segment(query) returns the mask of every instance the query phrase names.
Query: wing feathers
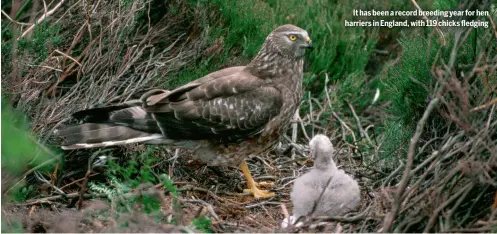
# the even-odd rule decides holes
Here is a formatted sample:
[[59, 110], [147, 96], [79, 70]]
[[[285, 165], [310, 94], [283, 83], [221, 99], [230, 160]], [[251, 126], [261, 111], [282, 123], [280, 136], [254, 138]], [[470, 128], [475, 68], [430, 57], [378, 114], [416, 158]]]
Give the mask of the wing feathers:
[[173, 109], [175, 120], [171, 121], [168, 113], [153, 113], [161, 128], [165, 130], [167, 136], [171, 138], [188, 139], [218, 139], [222, 141], [233, 140], [246, 137], [260, 132], [271, 119], [279, 113], [282, 103], [281, 97], [279, 91], [274, 88], [266, 87], [262, 87], [252, 91], [226, 97], [219, 97], [208, 100], [185, 101], [180, 104], [170, 104], [169, 106]]
[[264, 81], [242, 70], [238, 73], [228, 76], [219, 78], [205, 83], [193, 89], [188, 92], [187, 97], [191, 100], [207, 100], [221, 96], [226, 96], [235, 95], [239, 93], [247, 92], [255, 89], [263, 85]]
[[188, 91], [190, 91], [197, 88], [210, 81], [215, 80], [222, 78], [227, 77], [240, 72], [246, 67], [243, 66], [237, 66], [223, 69], [209, 74], [201, 78], [186, 84], [177, 88], [172, 91], [167, 92], [158, 94], [157, 90], [154, 92], [149, 92], [143, 95], [141, 99], [147, 106], [152, 106], [158, 104], [163, 104], [168, 103], [172, 100], [173, 101], [179, 101], [187, 98], [191, 100], [196, 100], [201, 99], [191, 95], [195, 94]]

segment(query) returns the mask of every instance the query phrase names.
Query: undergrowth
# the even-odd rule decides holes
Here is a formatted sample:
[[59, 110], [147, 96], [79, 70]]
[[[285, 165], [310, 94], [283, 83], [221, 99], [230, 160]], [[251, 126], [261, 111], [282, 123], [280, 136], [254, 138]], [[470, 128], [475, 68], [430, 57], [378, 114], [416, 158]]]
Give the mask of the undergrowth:
[[[141, 212], [152, 215], [158, 220], [164, 222], [177, 225], [182, 224], [182, 212], [182, 208], [179, 199], [179, 193], [177, 187], [167, 174], [154, 172], [151, 166], [161, 160], [151, 155], [155, 151], [155, 147], [149, 147], [146, 151], [137, 156], [134, 156], [123, 165], [117, 163], [112, 160], [106, 160], [105, 164], [107, 181], [101, 182], [90, 182], [87, 187], [95, 193], [105, 195], [111, 205], [111, 210], [117, 211], [115, 220], [119, 221], [118, 216], [128, 213]], [[192, 219], [189, 225], [196, 230], [204, 232], [210, 232], [209, 228], [211, 224], [210, 219], [203, 215], [199, 217]], [[163, 210], [166, 207], [172, 207], [172, 213], [170, 218], [165, 212], [161, 211], [161, 205]], [[171, 197], [171, 204], [165, 204], [164, 194]], [[160, 185], [166, 190], [164, 192], [156, 185]]]
[[[457, 50], [457, 55], [452, 59], [454, 47], [445, 47], [441, 46], [441, 42], [435, 38], [417, 37], [413, 38], [406, 35], [401, 36], [400, 42], [404, 56], [401, 57], [399, 62], [394, 65], [388, 66], [385, 73], [379, 77], [383, 90], [383, 97], [380, 99], [384, 102], [392, 101], [392, 104], [386, 109], [393, 115], [386, 119], [384, 127], [384, 143], [385, 155], [389, 155], [393, 152], [405, 154], [407, 150], [408, 142], [410, 138], [414, 133], [416, 120], [420, 119], [429, 101], [435, 97], [429, 95], [435, 88], [437, 82], [436, 75], [433, 71], [433, 67], [448, 63], [452, 60], [457, 61], [457, 64], [461, 64], [456, 71], [459, 74], [465, 74], [470, 73], [472, 68], [464, 66], [478, 60], [477, 56], [488, 51], [488, 45], [485, 40], [489, 35], [488, 31], [474, 29], [468, 36], [469, 39], [464, 41]], [[436, 128], [439, 123], [445, 120], [436, 118], [428, 128]], [[454, 35], [448, 37], [447, 45], [454, 43]], [[479, 83], [483, 92], [490, 92], [483, 83]], [[472, 37], [479, 37], [474, 41]], [[435, 60], [440, 61], [434, 64]]]

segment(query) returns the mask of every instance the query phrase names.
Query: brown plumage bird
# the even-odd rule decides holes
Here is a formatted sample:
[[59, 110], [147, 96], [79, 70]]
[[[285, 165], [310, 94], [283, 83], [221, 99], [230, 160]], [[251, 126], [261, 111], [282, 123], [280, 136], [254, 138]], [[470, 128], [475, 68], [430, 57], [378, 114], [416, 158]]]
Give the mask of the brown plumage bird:
[[170, 91], [166, 90], [153, 90], [146, 93], [138, 100], [129, 101], [118, 105], [84, 110], [72, 114], [76, 119], [83, 120], [82, 124], [62, 127], [56, 130], [56, 134], [66, 140], [63, 149], [73, 149], [110, 146], [141, 142], [151, 144], [166, 144], [171, 146], [193, 149], [198, 159], [212, 165], [222, 166], [239, 165], [247, 179], [248, 190], [256, 197], [269, 197], [275, 194], [257, 188], [257, 184], [252, 178], [244, 159], [251, 154], [261, 153], [279, 140], [280, 136], [288, 127], [291, 119], [300, 105], [302, 96], [303, 60], [306, 48], [312, 48], [311, 41], [306, 31], [294, 25], [282, 25], [270, 33], [257, 56], [246, 66], [231, 67], [217, 71]]

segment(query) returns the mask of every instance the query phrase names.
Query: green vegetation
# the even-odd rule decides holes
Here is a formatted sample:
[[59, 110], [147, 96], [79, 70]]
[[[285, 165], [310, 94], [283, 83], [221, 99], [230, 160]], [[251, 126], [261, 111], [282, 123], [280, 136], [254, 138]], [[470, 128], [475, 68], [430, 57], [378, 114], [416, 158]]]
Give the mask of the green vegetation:
[[204, 215], [203, 214], [200, 218], [196, 219], [193, 220], [192, 223], [195, 227], [198, 230], [205, 233], [211, 233], [211, 231], [209, 229], [209, 228], [212, 224], [211, 220], [206, 216]]
[[145, 193], [143, 194], [137, 194], [134, 196], [126, 197], [125, 194], [127, 194], [134, 190], [140, 190], [139, 186], [145, 184], [156, 184], [162, 176], [156, 176], [150, 168], [153, 162], [158, 161], [150, 156], [154, 149], [149, 147], [149, 149], [135, 158], [129, 160], [126, 166], [122, 166], [109, 159], [106, 173], [109, 180], [104, 183], [99, 183], [89, 182], [89, 188], [95, 192], [105, 194], [112, 204], [119, 204], [118, 210], [125, 212], [129, 212], [133, 211], [136, 204], [139, 204], [146, 213], [156, 212], [159, 208], [160, 202], [152, 196]]
[[46, 22], [42, 22], [42, 23], [36, 26], [34, 30], [31, 38], [22, 37], [18, 42], [19, 44], [19, 53], [27, 52], [33, 55], [39, 55], [34, 58], [36, 62], [40, 62], [48, 56], [50, 51], [52, 51], [56, 48], [61, 45], [63, 35], [60, 31], [60, 27]]
[[304, 81], [305, 87], [320, 94], [324, 86], [325, 72], [329, 75], [331, 81], [340, 80], [346, 85], [341, 86], [344, 96], [352, 96], [357, 87], [351, 87], [346, 84], [361, 84], [366, 76], [364, 71], [376, 41], [374, 30], [371, 35], [366, 36], [367, 30], [363, 28], [345, 28], [342, 21], [348, 17], [353, 9], [353, 5], [331, 4], [327, 1], [313, 1], [309, 4], [297, 0], [289, 1], [271, 1], [267, 3], [259, 0], [245, 1], [227, 0], [229, 1], [200, 1], [191, 4], [199, 7], [213, 9], [217, 14], [209, 18], [209, 39], [212, 44], [216, 39], [223, 38], [223, 52], [215, 57], [199, 62], [195, 67], [188, 69], [184, 73], [170, 81], [173, 86], [180, 85], [221, 68], [233, 57], [240, 57], [246, 62], [256, 55], [269, 32], [276, 26], [289, 23], [297, 25], [307, 30], [314, 42], [315, 50], [308, 57], [308, 69]]
[[2, 137], [2, 146], [1, 150], [2, 154], [2, 166], [10, 173], [15, 173], [13, 174], [21, 173], [29, 168], [37, 165], [49, 159], [51, 155], [46, 152], [40, 144], [38, 144], [36, 139], [30, 132], [27, 119], [23, 115], [12, 109], [9, 103], [6, 99], [2, 98], [1, 104], [2, 110]]
[[[422, 115], [428, 102], [433, 98], [432, 93], [435, 89], [435, 84], [439, 81], [436, 76], [432, 71], [432, 66], [442, 66], [449, 63], [455, 46], [453, 36], [448, 36], [447, 46], [443, 47], [440, 42], [437, 42], [437, 38], [413, 37], [404, 35], [400, 39], [400, 43], [404, 54], [409, 54], [409, 56], [402, 56], [399, 62], [393, 66], [389, 66], [384, 74], [379, 77], [384, 90], [383, 97], [383, 101], [391, 101], [392, 105], [388, 109], [392, 116], [387, 119], [384, 130], [385, 134], [385, 149], [388, 154], [392, 153], [392, 148], [398, 149], [405, 153], [408, 145], [408, 141], [413, 134], [415, 129], [415, 125]], [[474, 30], [469, 36], [470, 39], [462, 42], [458, 47], [454, 60], [458, 73], [470, 73], [472, 68], [462, 66], [465, 64], [470, 64], [476, 60], [478, 55], [486, 53], [488, 49], [484, 40], [471, 40], [471, 37], [477, 37], [478, 30]], [[489, 92], [481, 82], [478, 82], [484, 93]], [[489, 35], [479, 35], [484, 38]], [[433, 128], [438, 124], [435, 121]]]
[[[61, 45], [62, 39], [64, 35], [60, 32], [60, 27], [46, 22], [43, 22], [36, 26], [33, 31], [32, 36], [20, 38], [17, 42], [18, 46], [16, 53], [19, 54], [29, 53], [29, 61], [24, 61], [31, 63], [40, 63], [48, 57], [49, 53]], [[9, 73], [12, 62], [14, 37], [11, 27], [2, 27], [2, 41], [1, 50], [9, 53], [3, 53], [2, 63], [2, 67], [5, 67], [7, 71], [1, 71], [4, 75]]]

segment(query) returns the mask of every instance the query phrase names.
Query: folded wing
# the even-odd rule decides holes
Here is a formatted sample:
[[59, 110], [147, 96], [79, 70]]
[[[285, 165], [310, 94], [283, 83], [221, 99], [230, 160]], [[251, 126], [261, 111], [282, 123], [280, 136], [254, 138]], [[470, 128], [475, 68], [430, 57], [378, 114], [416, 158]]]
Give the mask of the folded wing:
[[282, 103], [280, 92], [268, 83], [247, 73], [242, 70], [201, 83], [192, 84], [184, 86], [167, 94], [157, 94], [142, 98], [145, 103], [144, 108], [157, 122], [164, 136], [170, 139], [186, 139], [193, 140], [208, 139], [228, 142], [237, 141], [258, 133], [262, 130], [269, 121], [279, 113]]
[[81, 120], [83, 124], [65, 126], [57, 130], [56, 134], [66, 139], [66, 149], [98, 147], [131, 143], [164, 140], [212, 140], [222, 142], [236, 142], [261, 132], [269, 121], [279, 114], [282, 103], [281, 93], [269, 83], [244, 71], [243, 67], [232, 67], [215, 72], [171, 91], [163, 90], [153, 90], [143, 95], [140, 100], [135, 100], [117, 105], [84, 110], [73, 114], [75, 118]]

